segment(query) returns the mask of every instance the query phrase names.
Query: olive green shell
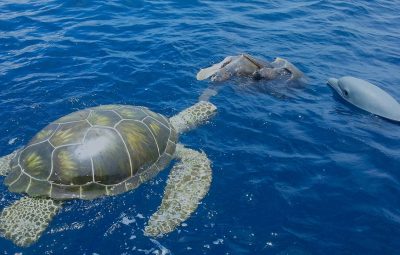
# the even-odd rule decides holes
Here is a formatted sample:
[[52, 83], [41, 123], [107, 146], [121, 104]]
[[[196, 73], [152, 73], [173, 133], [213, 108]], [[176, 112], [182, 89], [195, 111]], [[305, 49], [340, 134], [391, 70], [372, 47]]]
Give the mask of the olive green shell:
[[32, 138], [28, 145], [18, 153], [11, 161], [10, 165], [11, 171], [5, 179], [5, 183], [11, 192], [26, 193], [31, 196], [49, 197], [56, 199], [90, 199], [105, 195], [115, 195], [135, 188], [155, 175], [169, 164], [175, 151], [175, 147], [177, 140], [177, 134], [168, 119], [143, 107], [116, 105], [105, 105], [74, 112], [51, 123]]

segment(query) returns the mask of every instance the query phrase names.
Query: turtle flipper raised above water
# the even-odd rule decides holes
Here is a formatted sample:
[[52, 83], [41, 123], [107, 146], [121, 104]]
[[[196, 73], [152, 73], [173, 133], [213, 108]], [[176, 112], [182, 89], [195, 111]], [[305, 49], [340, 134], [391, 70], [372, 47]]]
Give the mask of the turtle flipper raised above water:
[[196, 77], [199, 80], [203, 80], [211, 77], [211, 81], [224, 81], [228, 79], [233, 76], [250, 76], [256, 71], [268, 64], [259, 60], [247, 54], [241, 54], [237, 56], [228, 56], [222, 61], [207, 68], [201, 69], [198, 73]]
[[197, 74], [196, 76], [197, 80], [204, 80], [210, 77], [232, 61], [235, 57], [233, 56], [227, 56], [224, 60], [207, 68], [201, 69], [200, 70]]
[[271, 64], [271, 65], [274, 69], [279, 70], [283, 69], [285, 70], [289, 73], [289, 77], [290, 75], [289, 81], [293, 81], [298, 80], [303, 78], [304, 76], [303, 72], [302, 72], [293, 64], [287, 60], [283, 58], [277, 57]]
[[[136, 188], [156, 175], [167, 166], [174, 156], [181, 160], [171, 173], [161, 207], [154, 215], [163, 215], [163, 217], [152, 217], [148, 225], [159, 231], [147, 231], [146, 234], [151, 235], [165, 234], [171, 231], [190, 215], [207, 192], [211, 181], [211, 168], [208, 159], [204, 154], [187, 149], [179, 145], [177, 153], [175, 151], [179, 133], [188, 131], [212, 117], [216, 111], [216, 107], [208, 102], [199, 102], [170, 119], [142, 107], [118, 105], [108, 105], [91, 108], [72, 113], [51, 123], [34, 137], [26, 147], [0, 159], [0, 174], [7, 175], [4, 182], [12, 192], [24, 193], [29, 195], [4, 208], [0, 216], [0, 233], [20, 246], [29, 246], [37, 240], [61, 207], [63, 199], [92, 199], [106, 195], [116, 195]], [[189, 189], [189, 184], [193, 190], [203, 191], [194, 195]], [[170, 200], [178, 196], [181, 200]], [[167, 208], [175, 208], [173, 212]], [[197, 164], [200, 159], [202, 165]]]

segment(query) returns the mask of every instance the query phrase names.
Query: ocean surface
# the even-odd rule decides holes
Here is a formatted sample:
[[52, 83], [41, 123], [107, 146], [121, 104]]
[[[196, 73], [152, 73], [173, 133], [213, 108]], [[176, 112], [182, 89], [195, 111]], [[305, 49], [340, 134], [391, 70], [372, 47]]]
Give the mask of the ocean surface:
[[[245, 52], [270, 61], [277, 56], [287, 58], [306, 74], [307, 80], [303, 86], [290, 87], [282, 83], [255, 82], [244, 79], [234, 79], [220, 84], [219, 94], [210, 100], [218, 107], [218, 114], [211, 122], [181, 137], [181, 141], [191, 148], [204, 151], [212, 161], [213, 179], [210, 190], [194, 215], [175, 231], [162, 238], [154, 239], [144, 236], [142, 231], [147, 220], [160, 203], [168, 174], [172, 164], [152, 181], [122, 195], [89, 201], [71, 201], [66, 204], [37, 243], [28, 248], [19, 248], [6, 239], [0, 238], [0, 254], [227, 254], [294, 254], [400, 254], [400, 125], [369, 114], [346, 104], [326, 84], [327, 78], [351, 75], [363, 78], [378, 85], [400, 101], [400, 1], [362, 1], [191, 1], [73, 1], [51, 0], [47, 1], [3, 0], [0, 6], [0, 155], [5, 155], [26, 144], [33, 135], [52, 121], [75, 110], [102, 104], [142, 105], [169, 117], [195, 103], [204, 89], [211, 85], [209, 81], [197, 81], [195, 76], [199, 69], [221, 61], [226, 56]], [[0, 210], [20, 197], [0, 185]]]

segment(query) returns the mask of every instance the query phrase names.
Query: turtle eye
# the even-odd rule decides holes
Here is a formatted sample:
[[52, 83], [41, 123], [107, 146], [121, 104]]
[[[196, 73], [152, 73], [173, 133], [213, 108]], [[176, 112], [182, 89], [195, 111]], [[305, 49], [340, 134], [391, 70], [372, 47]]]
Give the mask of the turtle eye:
[[343, 90], [344, 95], [347, 96], [348, 96], [348, 91], [347, 90]]

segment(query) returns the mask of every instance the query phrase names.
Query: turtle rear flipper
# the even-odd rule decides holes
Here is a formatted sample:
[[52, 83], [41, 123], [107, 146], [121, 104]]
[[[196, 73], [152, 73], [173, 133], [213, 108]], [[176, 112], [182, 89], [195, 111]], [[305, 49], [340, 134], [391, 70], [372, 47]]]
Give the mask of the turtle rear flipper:
[[291, 73], [291, 77], [289, 80], [289, 81], [293, 81], [298, 80], [304, 77], [304, 74], [295, 66], [290, 62], [283, 58], [278, 57], [271, 63], [274, 67], [275, 68], [283, 68], [287, 70]]
[[19, 150], [15, 150], [15, 151], [5, 156], [1, 157], [0, 158], [0, 176], [6, 176], [10, 170], [10, 163], [13, 158], [14, 158], [18, 151]]
[[61, 202], [58, 202], [51, 199], [39, 198], [23, 197], [23, 198], [15, 202], [11, 205], [3, 210], [0, 216], [0, 233], [17, 245], [24, 247], [29, 246], [38, 240], [42, 233], [47, 227], [49, 223], [61, 207]]
[[183, 147], [183, 145], [178, 144], [176, 148], [176, 155], [181, 161], [174, 166], [168, 178], [167, 184], [161, 204], [157, 211], [151, 216], [145, 230], [145, 235], [150, 236], [159, 236], [171, 232], [194, 212], [200, 202], [207, 193], [209, 189], [212, 177], [211, 168], [211, 163], [205, 154]]

